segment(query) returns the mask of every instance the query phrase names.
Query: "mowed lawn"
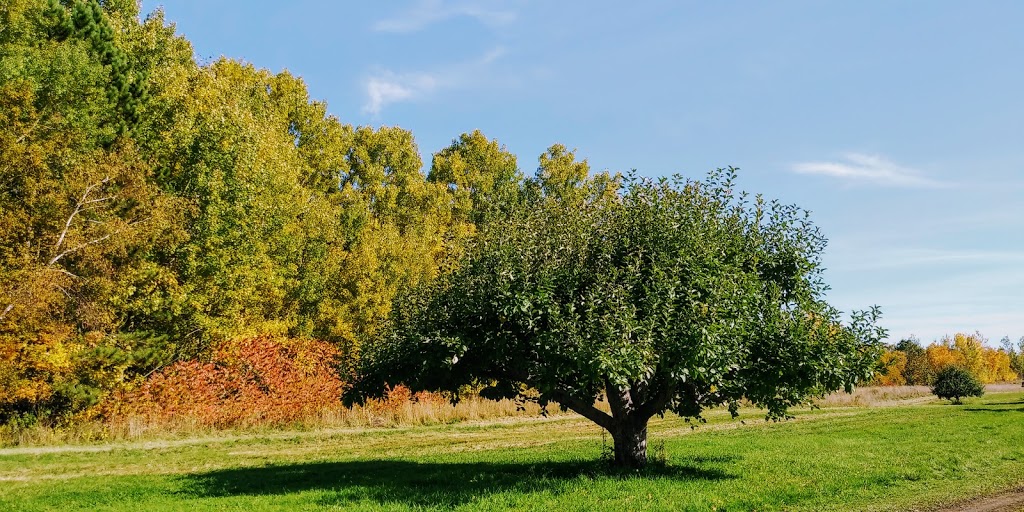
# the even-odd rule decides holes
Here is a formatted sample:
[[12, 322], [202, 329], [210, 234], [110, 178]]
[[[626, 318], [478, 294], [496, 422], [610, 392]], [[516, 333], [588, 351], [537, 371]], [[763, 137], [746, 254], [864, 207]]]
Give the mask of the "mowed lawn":
[[641, 474], [622, 474], [609, 469], [602, 461], [602, 434], [597, 427], [575, 417], [535, 418], [488, 423], [405, 428], [293, 432], [111, 445], [0, 449], [0, 510], [99, 510], [122, 511], [175, 510], [443, 510], [923, 510], [1024, 485], [1024, 393], [993, 393], [956, 407], [930, 398], [890, 407], [798, 410], [794, 420], [770, 424], [755, 410], [744, 411], [740, 422], [717, 410], [697, 429], [677, 418], [655, 419], [651, 434], [652, 454], [663, 454], [667, 462]]

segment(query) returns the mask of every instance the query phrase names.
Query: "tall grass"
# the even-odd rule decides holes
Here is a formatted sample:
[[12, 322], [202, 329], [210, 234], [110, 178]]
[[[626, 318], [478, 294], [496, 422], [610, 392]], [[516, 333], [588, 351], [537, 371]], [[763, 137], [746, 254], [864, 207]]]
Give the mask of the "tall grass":
[[[137, 440], [191, 437], [229, 432], [259, 432], [283, 429], [384, 428], [404, 426], [447, 424], [471, 421], [499, 420], [505, 418], [541, 417], [540, 407], [533, 403], [517, 403], [511, 400], [494, 401], [475, 397], [464, 398], [453, 406], [445, 397], [430, 393], [409, 394], [407, 389], [400, 388], [383, 399], [369, 401], [363, 405], [344, 407], [340, 402], [334, 407], [323, 408], [299, 420], [285, 423], [250, 417], [227, 428], [207, 424], [202, 418], [186, 415], [128, 415], [111, 418], [79, 420], [59, 427], [39, 424], [27, 426], [0, 426], [0, 446], [28, 446], [89, 443], [100, 441], [132, 441]], [[548, 415], [562, 415], [557, 406], [548, 407]]]
[[[399, 386], [390, 391], [384, 398], [351, 407], [343, 407], [339, 401], [336, 406], [323, 408], [296, 421], [284, 423], [253, 417], [227, 428], [209, 425], [200, 418], [184, 415], [130, 415], [104, 419], [91, 419], [76, 421], [64, 426], [33, 425], [29, 426], [0, 426], [0, 446], [33, 446], [88, 443], [100, 441], [133, 441], [155, 439], [171, 439], [245, 432], [262, 432], [285, 429], [324, 430], [343, 428], [386, 428], [491, 421], [515, 418], [524, 419], [541, 417], [540, 407], [534, 403], [518, 403], [512, 400], [492, 401], [473, 396], [464, 398], [453, 406], [445, 396], [433, 393], [412, 393], [406, 388]], [[928, 401], [932, 396], [928, 386], [874, 386], [858, 388], [851, 394], [837, 392], [815, 402], [816, 406], [824, 408], [863, 407], [881, 407], [903, 404], [909, 401]], [[1018, 384], [991, 384], [986, 387], [988, 392], [1012, 392], [1022, 390]], [[548, 415], [563, 415], [556, 403], [547, 408]]]

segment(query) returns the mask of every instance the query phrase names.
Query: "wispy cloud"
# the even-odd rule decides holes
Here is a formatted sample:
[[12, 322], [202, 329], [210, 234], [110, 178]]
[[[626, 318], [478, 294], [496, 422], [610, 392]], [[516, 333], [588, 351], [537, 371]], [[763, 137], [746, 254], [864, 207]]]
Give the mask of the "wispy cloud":
[[1013, 287], [1022, 284], [1020, 279], [1007, 280], [1006, 271], [1000, 271], [970, 272], [933, 282], [923, 277], [900, 280], [901, 290], [890, 290], [877, 285], [867, 290], [848, 295], [830, 294], [829, 302], [843, 310], [863, 309], [866, 305], [878, 304], [883, 310], [882, 325], [890, 329], [890, 340], [894, 341], [914, 333], [927, 342], [938, 338], [945, 334], [980, 331], [994, 340], [1008, 334], [1016, 339], [1024, 334], [1024, 312], [1021, 308], [1021, 302]]
[[851, 181], [856, 181], [894, 187], [919, 188], [945, 188], [953, 185], [952, 184], [928, 178], [919, 170], [899, 165], [881, 156], [858, 153], [848, 153], [843, 156], [845, 161], [837, 162], [808, 162], [798, 163], [792, 166], [792, 170], [796, 173], [828, 176]]
[[979, 332], [988, 339], [988, 346], [998, 347], [1001, 336], [1008, 336], [1015, 341], [1023, 335], [1024, 315], [1018, 311], [1000, 310], [990, 313], [950, 314], [935, 314], [907, 315], [891, 321], [882, 321], [889, 330], [889, 340], [893, 342], [914, 334], [925, 344], [940, 340], [943, 336], [958, 333], [968, 333]]
[[482, 2], [461, 1], [453, 2], [446, 2], [442, 0], [417, 0], [410, 8], [395, 17], [378, 21], [373, 26], [374, 30], [383, 32], [402, 33], [415, 32], [435, 23], [458, 17], [470, 17], [488, 25], [499, 25], [511, 23], [517, 18], [517, 13], [513, 10], [493, 7], [494, 2], [489, 2], [490, 5], [481, 5]]
[[1024, 263], [1024, 250], [956, 248], [952, 249], [892, 248], [866, 251], [859, 258], [875, 264], [860, 264], [849, 256], [826, 262], [829, 282], [836, 286], [828, 292], [829, 302], [843, 310], [859, 309], [869, 304], [878, 304], [884, 312], [882, 325], [891, 329], [890, 340], [897, 340], [910, 334], [916, 334], [928, 342], [944, 334], [979, 330], [994, 339], [1007, 335], [1018, 337], [1024, 334], [1024, 297], [1019, 293], [1024, 284], [1024, 274], [1017, 271]]
[[840, 268], [847, 271], [859, 271], [906, 267], [957, 265], [1024, 265], [1024, 251], [1004, 250], [916, 249], [902, 249], [894, 249], [873, 251], [869, 259], [860, 254], [853, 260], [836, 262]]
[[363, 112], [376, 115], [387, 105], [397, 102], [414, 100], [435, 90], [441, 82], [436, 76], [426, 73], [404, 74], [397, 74], [387, 70], [367, 79], [365, 83], [365, 89], [367, 100], [363, 107]]
[[398, 73], [388, 70], [379, 70], [371, 74], [364, 82], [366, 100], [362, 109], [364, 114], [378, 115], [386, 106], [396, 103], [419, 100], [440, 90], [467, 88], [486, 80], [488, 68], [507, 53], [504, 47], [496, 47], [478, 58], [427, 72]]

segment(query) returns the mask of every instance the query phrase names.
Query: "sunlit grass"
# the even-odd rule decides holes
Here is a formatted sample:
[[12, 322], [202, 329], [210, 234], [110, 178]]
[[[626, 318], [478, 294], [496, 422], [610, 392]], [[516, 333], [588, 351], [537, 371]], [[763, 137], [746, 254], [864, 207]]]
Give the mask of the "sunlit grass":
[[[512, 400], [492, 401], [470, 395], [453, 406], [445, 397], [426, 393], [425, 399], [412, 400], [396, 397], [347, 408], [340, 404], [286, 425], [264, 422], [255, 419], [246, 424], [228, 428], [206, 425], [198, 419], [183, 415], [155, 418], [136, 416], [121, 417], [110, 420], [79, 420], [63, 426], [36, 425], [28, 428], [13, 428], [0, 425], [0, 447], [135, 441], [176, 439], [243, 434], [249, 435], [286, 430], [318, 430], [343, 428], [419, 426], [500, 420], [505, 421], [534, 420], [540, 417], [540, 408], [534, 403], [518, 403]], [[853, 394], [838, 392], [816, 402], [820, 407], [867, 407], [898, 404], [911, 399], [920, 400], [932, 396], [927, 386], [858, 387]], [[1017, 390], [1017, 385], [989, 385], [992, 390]], [[556, 405], [547, 409], [548, 415], [557, 417], [562, 414]], [[723, 415], [724, 410], [710, 415]]]
[[0, 450], [0, 510], [482, 510], [908, 510], [964, 499], [1020, 485], [1024, 480], [1024, 392], [991, 394], [958, 407], [933, 400], [906, 406], [828, 408], [796, 411], [796, 420], [770, 424], [757, 410], [744, 410], [740, 420], [731, 420], [725, 412], [710, 413], [708, 423], [694, 427], [673, 417], [652, 421], [651, 444], [668, 461], [640, 474], [611, 471], [601, 460], [603, 436], [598, 428], [573, 416], [463, 424], [377, 428], [354, 427], [85, 446], [22, 447]]

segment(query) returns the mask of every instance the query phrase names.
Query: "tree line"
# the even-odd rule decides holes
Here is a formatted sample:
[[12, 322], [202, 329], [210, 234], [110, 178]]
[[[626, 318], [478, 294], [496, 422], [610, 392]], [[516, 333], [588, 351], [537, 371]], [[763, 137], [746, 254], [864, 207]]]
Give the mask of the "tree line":
[[987, 340], [979, 333], [958, 333], [952, 336], [946, 336], [925, 346], [915, 337], [903, 339], [887, 350], [881, 357], [883, 369], [875, 376], [874, 383], [882, 385], [932, 385], [943, 370], [952, 366], [964, 369], [982, 383], [1006, 382], [1017, 380], [1024, 372], [1024, 337], [1014, 344], [1009, 337], [1002, 338], [998, 349], [986, 345]]
[[466, 240], [484, 225], [533, 197], [597, 193], [617, 178], [604, 174], [591, 175], [588, 164], [562, 145], [553, 145], [540, 157], [534, 174], [523, 173], [514, 155], [478, 131], [463, 134], [433, 155], [426, 172], [412, 133], [401, 128], [352, 126], [329, 114], [325, 103], [311, 99], [302, 80], [286, 72], [275, 74], [229, 58], [198, 64], [191, 45], [157, 11], [142, 19], [135, 0], [11, 0], [0, 8], [0, 422], [25, 414], [56, 417], [91, 406], [117, 388], [176, 362], [205, 358], [227, 339], [263, 335], [325, 340], [339, 349], [341, 374], [352, 370], [362, 343], [384, 323], [397, 290], [435, 277], [459, 257]]

